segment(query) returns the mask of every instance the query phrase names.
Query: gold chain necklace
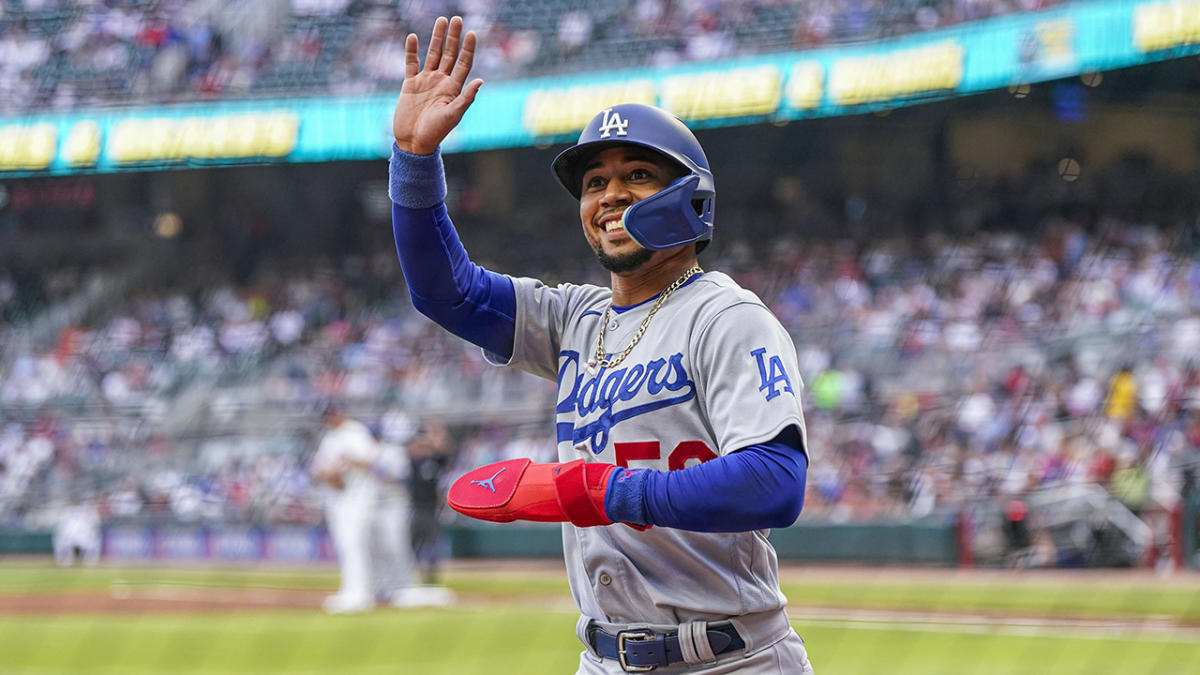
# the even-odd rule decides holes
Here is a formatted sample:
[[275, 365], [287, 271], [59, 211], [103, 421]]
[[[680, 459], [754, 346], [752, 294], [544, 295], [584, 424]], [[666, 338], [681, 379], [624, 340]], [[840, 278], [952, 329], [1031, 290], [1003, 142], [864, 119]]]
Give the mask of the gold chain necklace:
[[698, 265], [693, 265], [663, 291], [641, 323], [628, 346], [612, 360], [606, 359], [604, 345], [607, 328], [610, 319], [612, 306], [611, 301], [603, 316], [595, 354], [587, 363], [588, 374], [594, 374], [598, 366], [604, 369], [616, 367], [626, 359], [643, 336], [651, 320], [670, 295], [695, 275], [704, 272]]

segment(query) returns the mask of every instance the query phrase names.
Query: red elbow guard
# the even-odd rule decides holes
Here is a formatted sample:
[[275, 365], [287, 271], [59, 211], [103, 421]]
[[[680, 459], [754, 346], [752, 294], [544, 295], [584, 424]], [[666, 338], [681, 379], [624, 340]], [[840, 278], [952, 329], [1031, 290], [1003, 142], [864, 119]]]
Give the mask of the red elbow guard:
[[447, 495], [447, 503], [456, 511], [473, 518], [497, 522], [510, 522], [516, 520], [551, 522], [567, 521], [582, 527], [612, 524], [603, 510], [609, 475], [616, 468], [613, 464], [591, 463], [581, 459], [566, 463], [536, 463], [524, 458], [489, 464], [470, 471], [452, 484]]

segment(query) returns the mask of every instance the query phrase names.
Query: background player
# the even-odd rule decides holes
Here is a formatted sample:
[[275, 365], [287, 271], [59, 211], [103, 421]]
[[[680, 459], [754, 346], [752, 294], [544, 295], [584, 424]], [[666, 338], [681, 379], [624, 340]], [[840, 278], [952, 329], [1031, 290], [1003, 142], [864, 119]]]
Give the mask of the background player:
[[370, 524], [369, 549], [372, 554], [370, 564], [373, 594], [377, 601], [402, 605], [406, 604], [406, 594], [412, 586], [414, 569], [410, 535], [411, 499], [408, 485], [411, 472], [411, 464], [401, 438], [385, 432], [377, 443], [377, 456], [369, 468], [377, 484], [376, 501], [367, 515]]
[[564, 549], [572, 592], [582, 613], [576, 632], [585, 646], [578, 671], [588, 673], [640, 670], [777, 673], [811, 673], [803, 642], [789, 626], [778, 584], [775, 553], [765, 538], [765, 528], [790, 525], [801, 510], [807, 463], [794, 345], [760, 300], [721, 273], [703, 273], [695, 256], [712, 235], [715, 186], [702, 148], [683, 124], [662, 110], [638, 105], [615, 106], [598, 114], [553, 166], [560, 181], [580, 202], [581, 223], [587, 240], [611, 275], [611, 288], [564, 285], [551, 289], [534, 280], [500, 276], [470, 263], [445, 210], [445, 187], [438, 147], [474, 99], [483, 81], [467, 81], [476, 44], [474, 33], [463, 35], [461, 20], [439, 18], [421, 69], [416, 35], [406, 39], [406, 77], [395, 112], [390, 188], [396, 244], [415, 306], [447, 329], [481, 346], [491, 359], [558, 381], [557, 425], [561, 465], [535, 465], [516, 459], [468, 472], [449, 492], [451, 506], [477, 518], [500, 520], [563, 520]]
[[445, 502], [443, 480], [451, 459], [450, 436], [444, 424], [433, 422], [409, 446], [411, 469], [410, 487], [413, 507], [411, 528], [413, 549], [422, 584], [433, 585], [439, 582], [440, 566], [444, 545], [441, 521], [442, 507]]
[[377, 443], [366, 425], [345, 416], [336, 406], [327, 405], [322, 414], [327, 428], [311, 464], [312, 475], [326, 486], [326, 519], [338, 558], [340, 577], [340, 591], [324, 600], [323, 608], [330, 613], [352, 613], [368, 611], [375, 605], [371, 566], [371, 552], [372, 512], [381, 499], [381, 486], [372, 469], [380, 454]]
[[85, 565], [94, 565], [99, 561], [101, 552], [101, 524], [100, 515], [96, 506], [91, 500], [74, 498], [63, 510], [53, 532], [53, 552], [56, 563], [61, 566], [71, 566], [77, 558]]
[[376, 599], [397, 607], [446, 606], [454, 603], [454, 594], [449, 589], [435, 585], [426, 577], [421, 585], [415, 583], [417, 549], [413, 532], [419, 526], [417, 504], [419, 488], [423, 483], [418, 473], [426, 470], [424, 463], [427, 444], [423, 437], [416, 437], [417, 423], [400, 411], [391, 411], [381, 419], [381, 437], [378, 443], [379, 456], [372, 466], [372, 472], [379, 482], [378, 502], [369, 516], [372, 523], [371, 545], [372, 557], [371, 569]]

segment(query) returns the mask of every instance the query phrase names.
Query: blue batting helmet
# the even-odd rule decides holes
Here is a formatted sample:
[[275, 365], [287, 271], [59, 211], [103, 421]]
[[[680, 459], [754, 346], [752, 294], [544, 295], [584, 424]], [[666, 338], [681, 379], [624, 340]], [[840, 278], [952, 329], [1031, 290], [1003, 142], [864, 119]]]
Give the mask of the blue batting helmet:
[[653, 150], [682, 167], [687, 173], [659, 192], [630, 206], [621, 217], [626, 230], [643, 248], [657, 250], [672, 248], [694, 242], [705, 242], [712, 238], [715, 206], [715, 183], [704, 151], [695, 136], [679, 118], [657, 107], [629, 102], [602, 110], [587, 124], [575, 145], [559, 154], [552, 164], [555, 174], [566, 189], [577, 199], [581, 198], [583, 173], [587, 161], [597, 153], [609, 147], [628, 144]]

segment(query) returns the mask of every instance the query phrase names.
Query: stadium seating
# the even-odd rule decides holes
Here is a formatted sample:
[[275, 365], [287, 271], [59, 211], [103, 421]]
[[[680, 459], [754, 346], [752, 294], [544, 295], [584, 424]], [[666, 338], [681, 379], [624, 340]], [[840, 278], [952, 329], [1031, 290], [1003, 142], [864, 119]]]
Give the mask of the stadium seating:
[[[116, 0], [100, 3], [71, 0], [4, 0], [0, 17], [0, 52], [6, 56], [0, 79], [0, 112], [253, 96], [287, 96], [388, 91], [398, 87], [403, 35], [410, 31], [423, 32], [432, 19], [421, 5], [360, 0], [319, 3], [296, 0], [259, 0], [254, 3], [215, 0], [193, 3], [166, 3], [159, 0]], [[979, 0], [972, 2], [931, 0], [801, 3], [764, 0], [685, 3], [621, 0], [590, 6], [586, 15], [566, 0], [506, 0], [468, 7], [467, 19], [483, 40], [475, 71], [489, 80], [557, 73], [656, 65], [876, 39], [1055, 4], [1059, 0]]]
[[[710, 266], [728, 271], [763, 297], [794, 335], [801, 360], [813, 471], [805, 518], [841, 520], [935, 517], [953, 512], [980, 495], [1018, 495], [1032, 487], [1110, 481], [1117, 472], [1138, 467], [1168, 484], [1198, 462], [1195, 448], [1200, 440], [1200, 371], [1193, 356], [1200, 345], [1200, 264], [1183, 230], [1145, 224], [1139, 214], [1111, 212], [1087, 227], [1055, 214], [1037, 231], [1006, 231], [807, 242], [805, 247], [753, 253], [723, 242]], [[508, 452], [512, 443], [554, 452], [546, 432], [554, 391], [549, 383], [485, 364], [479, 350], [445, 334], [412, 310], [395, 263], [380, 259], [379, 293], [362, 293], [353, 277], [312, 263], [303, 273], [272, 272], [270, 284], [239, 287], [216, 276], [199, 296], [171, 289], [139, 294], [45, 346], [28, 347], [0, 364], [0, 390], [10, 454], [41, 458], [39, 438], [53, 438], [56, 460], [21, 460], [21, 489], [7, 492], [4, 518], [37, 518], [37, 505], [78, 490], [129, 502], [129, 489], [159, 496], [158, 517], [170, 517], [169, 496], [175, 488], [217, 504], [234, 481], [283, 500], [237, 510], [211, 509], [188, 517], [271, 519], [316, 513], [316, 494], [303, 471], [320, 402], [334, 400], [370, 423], [392, 410], [451, 424], [460, 442], [456, 465], [460, 472]], [[566, 257], [552, 275], [569, 279], [593, 265], [585, 258]], [[223, 471], [213, 452], [236, 452], [241, 470]], [[138, 457], [153, 457], [153, 468], [123, 476], [117, 467], [138, 466]], [[485, 260], [506, 243], [498, 236], [475, 250]], [[760, 259], [771, 256], [782, 275], [763, 275]], [[270, 471], [250, 472], [261, 452]], [[571, 250], [567, 228], [555, 250]]]
[[[945, 519], [975, 508], [981, 498], [1008, 499], [1038, 489], [1098, 483], [1135, 511], [1146, 504], [1134, 487], [1143, 478], [1172, 487], [1200, 465], [1200, 261], [1194, 244], [1195, 178], [1138, 165], [1091, 177], [1090, 214], [1074, 214], [1051, 188], [1020, 177], [956, 197], [977, 216], [966, 226], [914, 222], [875, 224], [873, 237], [745, 240], [722, 234], [704, 264], [730, 273], [767, 302], [794, 336], [799, 352], [812, 463], [805, 519], [836, 521]], [[317, 488], [305, 472], [323, 402], [333, 401], [372, 425], [395, 410], [452, 427], [457, 444], [453, 478], [476, 465], [524, 454], [552, 458], [551, 384], [486, 364], [479, 350], [445, 334], [413, 311], [389, 247], [369, 263], [375, 287], [320, 258], [289, 262], [245, 283], [222, 267], [183, 284], [147, 283], [137, 268], [0, 269], [0, 522], [42, 528], [66, 495], [90, 495], [111, 520], [308, 524], [321, 518]], [[259, 36], [227, 32], [235, 3], [211, 0], [200, 13], [171, 15], [177, 4], [143, 0], [92, 3], [4, 0], [0, 27], [0, 111], [7, 113], [132, 102], [370, 92], [398, 87], [403, 34], [429, 24], [421, 6], [361, 0], [262, 2], [259, 11], [281, 17]], [[618, 0], [577, 18], [565, 0], [510, 0], [491, 4], [473, 17], [490, 48], [480, 53], [479, 75], [498, 78], [652, 65], [885, 37], [1050, 5], [1039, 0], [654, 3]], [[582, 282], [595, 266], [572, 241], [576, 231], [553, 230], [522, 252], [538, 276]], [[782, 204], [753, 212], [786, 232], [804, 230]], [[476, 233], [471, 250], [483, 260], [499, 258], [510, 242]], [[1038, 214], [1034, 223], [1007, 219], [1016, 210]], [[533, 206], [522, 215], [536, 224], [542, 214]], [[826, 221], [843, 225], [838, 203]]]

